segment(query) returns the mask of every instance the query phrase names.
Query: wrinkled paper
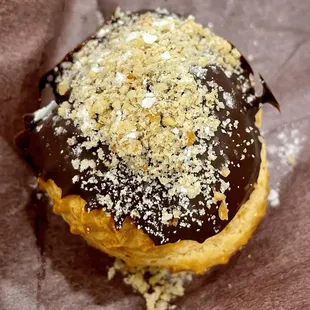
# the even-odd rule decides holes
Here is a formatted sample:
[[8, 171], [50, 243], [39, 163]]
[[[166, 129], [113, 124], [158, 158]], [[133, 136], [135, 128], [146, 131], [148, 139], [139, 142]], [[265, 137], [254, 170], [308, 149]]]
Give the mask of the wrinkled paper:
[[[14, 143], [14, 135], [22, 129], [22, 114], [38, 109], [38, 85], [40, 77], [54, 66], [68, 52], [97, 29], [103, 17], [109, 17], [118, 4], [124, 9], [138, 10], [148, 8], [164, 7], [181, 14], [196, 16], [197, 20], [234, 43], [251, 62], [255, 70], [263, 75], [281, 105], [281, 114], [270, 106], [264, 106], [264, 123], [262, 132], [268, 144], [271, 195], [267, 215], [246, 247], [234, 256], [228, 265], [216, 269], [205, 276], [198, 277], [186, 287], [187, 293], [175, 302], [179, 309], [310, 309], [310, 251], [309, 247], [310, 233], [310, 142], [308, 138], [310, 131], [310, 22], [310, 2], [306, 0], [262, 0], [220, 0], [124, 1], [108, 0], [104, 1], [62, 0], [0, 0], [0, 211], [0, 309], [8, 310], [27, 309], [61, 309], [114, 310], [144, 309], [144, 300], [123, 284], [121, 278], [117, 277], [109, 282], [106, 276], [111, 259], [87, 245], [80, 237], [70, 234], [68, 226], [60, 217], [53, 215], [47, 199], [39, 193], [33, 192], [35, 181], [32, 171], [18, 155]], [[39, 232], [40, 238], [35, 238], [35, 231]]]

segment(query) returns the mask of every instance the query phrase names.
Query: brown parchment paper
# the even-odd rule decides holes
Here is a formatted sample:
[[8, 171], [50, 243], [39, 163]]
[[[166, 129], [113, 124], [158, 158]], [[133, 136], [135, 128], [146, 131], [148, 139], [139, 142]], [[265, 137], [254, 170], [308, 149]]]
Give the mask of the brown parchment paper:
[[[111, 260], [103, 254], [87, 246], [83, 240], [70, 234], [67, 225], [58, 217], [52, 214], [47, 199], [33, 192], [34, 180], [31, 170], [17, 155], [13, 140], [14, 136], [22, 127], [21, 115], [39, 108], [37, 84], [41, 75], [51, 68], [71, 49], [95, 30], [103, 17], [111, 15], [117, 5], [125, 9], [165, 7], [178, 13], [195, 15], [198, 21], [213, 27], [214, 31], [232, 41], [244, 54], [250, 58], [255, 69], [263, 75], [281, 104], [282, 114], [265, 105], [263, 133], [268, 143], [272, 190], [279, 195], [280, 205], [268, 208], [268, 214], [247, 246], [234, 257], [229, 264], [193, 281], [187, 288], [187, 294], [175, 302], [179, 309], [310, 309], [310, 142], [308, 138], [310, 131], [310, 0], [304, 0], [182, 0], [148, 0], [142, 1], [126, 0], [23, 0], [0, 0], [0, 309], [8, 310], [33, 309], [106, 309], [144, 309], [143, 299], [124, 285], [119, 277], [108, 282], [106, 278], [107, 266]], [[272, 205], [276, 205], [276, 197], [272, 197]]]

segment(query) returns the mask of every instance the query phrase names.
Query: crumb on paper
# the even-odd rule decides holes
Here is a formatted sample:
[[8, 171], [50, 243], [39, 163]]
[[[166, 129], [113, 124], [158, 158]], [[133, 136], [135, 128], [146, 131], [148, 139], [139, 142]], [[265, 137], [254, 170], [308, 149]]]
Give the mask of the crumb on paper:
[[248, 57], [248, 61], [250, 61], [250, 62], [254, 60], [254, 56], [250, 54]]
[[290, 154], [287, 158], [288, 164], [292, 165], [292, 167], [295, 163], [295, 156], [292, 154]]
[[96, 11], [96, 17], [98, 26], [103, 25], [105, 20], [104, 19], [104, 18], [101, 12], [100, 11]]
[[116, 270], [114, 266], [110, 267], [108, 270], [108, 275], [107, 273], [108, 280], [112, 280], [114, 277], [116, 273]]
[[271, 189], [269, 193], [268, 200], [269, 203], [271, 207], [275, 207], [279, 206], [280, 202], [279, 198], [279, 194], [277, 190], [273, 189]]
[[186, 272], [171, 273], [166, 269], [151, 267], [132, 267], [128, 266], [122, 261], [116, 258], [112, 267], [109, 268], [108, 273], [108, 280], [112, 280], [118, 271], [124, 278], [124, 282], [128, 285], [132, 286], [133, 290], [140, 293], [144, 297], [146, 304], [146, 310], [159, 310], [176, 309], [176, 306], [171, 303], [176, 297], [184, 295], [184, 284], [192, 280], [192, 273]]

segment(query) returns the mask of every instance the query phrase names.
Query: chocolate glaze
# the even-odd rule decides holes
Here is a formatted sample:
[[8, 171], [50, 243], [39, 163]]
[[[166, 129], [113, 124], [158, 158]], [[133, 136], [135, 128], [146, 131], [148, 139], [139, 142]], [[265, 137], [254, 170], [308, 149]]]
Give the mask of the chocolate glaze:
[[[213, 164], [220, 170], [227, 159], [235, 165], [229, 165], [230, 173], [225, 179], [230, 183], [231, 189], [225, 192], [229, 211], [229, 219], [224, 221], [219, 218], [218, 211], [219, 203], [215, 204], [209, 209], [205, 208], [206, 214], [195, 218], [204, 222], [200, 227], [192, 218], [183, 219], [191, 227], [181, 227], [181, 220], [174, 226], [164, 226], [159, 220], [160, 209], [156, 214], [160, 228], [163, 232], [166, 241], [146, 231], [145, 227], [150, 225], [141, 218], [133, 220], [153, 240], [156, 245], [183, 240], [194, 240], [202, 242], [224, 229], [236, 214], [240, 207], [249, 197], [253, 190], [253, 186], [257, 180], [261, 161], [260, 155], [261, 145], [259, 138], [259, 131], [255, 126], [255, 115], [261, 103], [269, 100], [274, 106], [279, 106], [265, 82], [261, 79], [264, 89], [263, 96], [257, 97], [250, 105], [245, 101], [248, 97], [255, 94], [254, 88], [250, 87], [245, 93], [241, 91], [242, 85], [237, 75], [232, 75], [229, 79], [219, 66], [211, 65], [201, 80], [201, 83], [207, 85], [207, 81], [214, 81], [224, 89], [219, 94], [219, 99], [225, 103], [224, 92], [230, 93], [235, 105], [229, 109], [231, 122], [238, 121], [238, 129], [233, 128], [231, 137], [221, 131], [220, 126], [214, 138], [216, 144], [214, 148], [217, 158]], [[95, 197], [98, 192], [83, 190], [80, 182], [73, 184], [72, 179], [78, 172], [71, 166], [71, 160], [76, 158], [67, 142], [68, 138], [80, 132], [72, 123], [57, 116], [56, 110], [48, 118], [33, 124], [33, 115], [25, 116], [25, 131], [17, 137], [16, 143], [23, 152], [25, 158], [35, 170], [38, 175], [44, 179], [53, 179], [62, 190], [63, 196], [74, 194], [80, 195], [87, 203], [86, 207], [91, 210], [100, 207], [94, 203]], [[162, 206], [169, 209], [174, 205], [178, 205], [179, 197], [174, 197], [172, 203], [162, 196], [166, 189], [159, 181], [155, 191], [161, 198]], [[252, 70], [243, 55], [241, 59], [243, 71], [243, 75], [248, 80]], [[83, 149], [78, 159], [97, 159], [92, 153], [94, 149], [87, 151]], [[227, 119], [227, 109], [222, 109], [214, 112], [216, 117], [222, 121]], [[191, 209], [198, 208], [198, 200], [205, 200], [201, 194], [191, 200]], [[63, 102], [68, 97], [56, 95], [55, 84], [52, 83], [57, 103]], [[67, 131], [63, 134], [54, 135], [54, 127], [62, 127]], [[56, 74], [53, 70], [43, 78], [40, 84], [42, 88], [46, 83], [46, 76]], [[102, 163], [96, 167], [103, 172], [109, 169]], [[125, 216], [116, 222], [116, 228], [121, 228]], [[126, 179], [134, 191], [135, 184], [130, 181], [132, 176], [128, 175]], [[108, 145], [100, 145], [106, 154], [110, 153]], [[137, 194], [135, 201], [131, 201], [133, 208], [141, 197]], [[72, 61], [71, 54], [67, 54], [65, 61]], [[248, 146], [244, 146], [244, 141], [251, 141], [255, 141]], [[112, 200], [117, 201], [117, 193], [112, 195]], [[216, 184], [214, 190], [219, 190], [220, 184]], [[86, 176], [86, 171], [79, 175]], [[43, 125], [40, 131], [36, 129]], [[241, 155], [246, 156], [242, 161]], [[124, 163], [120, 162], [120, 169]], [[252, 131], [245, 130], [251, 127]], [[81, 143], [84, 138], [79, 138]], [[224, 156], [219, 154], [224, 151]], [[246, 147], [246, 153], [242, 152]], [[100, 194], [106, 194], [103, 190]], [[214, 219], [210, 221], [212, 214]], [[155, 231], [159, 228], [153, 227]], [[60, 65], [57, 70], [61, 70]]]

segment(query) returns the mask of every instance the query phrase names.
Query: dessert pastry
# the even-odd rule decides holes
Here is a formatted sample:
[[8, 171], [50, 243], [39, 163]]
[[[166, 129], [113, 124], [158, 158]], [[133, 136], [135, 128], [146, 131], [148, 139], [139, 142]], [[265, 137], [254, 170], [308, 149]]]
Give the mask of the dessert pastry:
[[118, 13], [94, 35], [66, 57], [42, 82], [46, 87], [53, 87], [55, 98], [49, 105], [25, 117], [25, 131], [17, 137], [17, 144], [38, 175], [39, 186], [47, 191], [53, 202], [53, 210], [69, 224], [72, 233], [82, 235], [89, 244], [134, 266], [149, 266], [164, 267], [173, 271], [188, 270], [200, 273], [215, 265], [224, 264], [242, 246], [246, 244], [265, 212], [268, 190], [265, 145], [256, 126], [261, 120], [260, 105], [266, 101], [279, 106], [261, 77], [264, 90], [262, 97], [255, 94], [252, 70], [240, 52], [231, 44], [195, 22], [193, 16], [184, 19], [164, 11], [133, 13]]

